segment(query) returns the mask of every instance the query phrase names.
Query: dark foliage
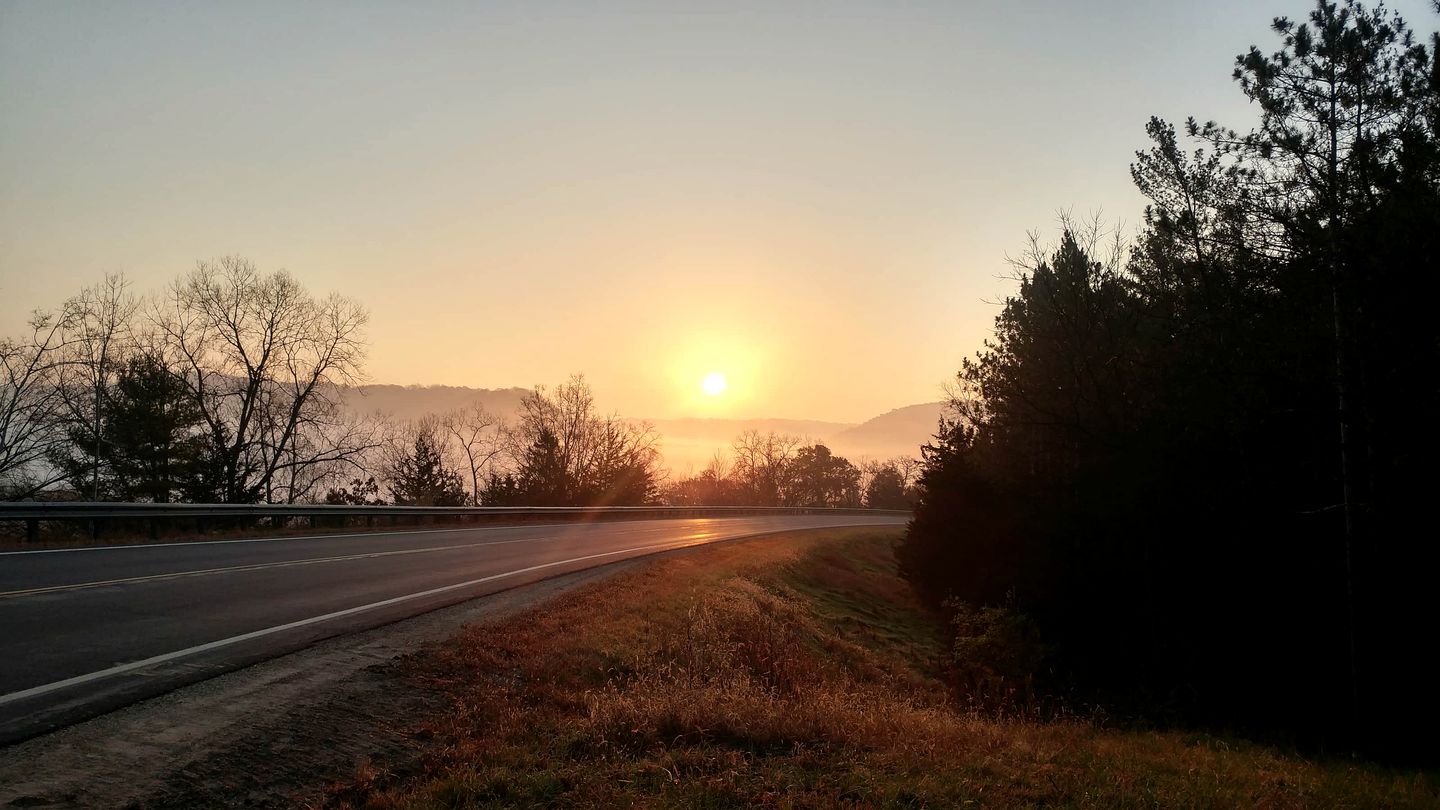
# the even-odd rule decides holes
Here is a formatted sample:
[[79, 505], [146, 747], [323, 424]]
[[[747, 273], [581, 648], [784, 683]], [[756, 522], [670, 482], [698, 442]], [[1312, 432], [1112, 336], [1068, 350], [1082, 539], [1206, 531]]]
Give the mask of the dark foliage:
[[867, 507], [877, 509], [909, 509], [913, 506], [903, 473], [892, 465], [881, 465], [872, 475], [866, 486], [864, 494], [864, 502]]
[[658, 433], [647, 423], [630, 422], [613, 415], [605, 416], [597, 411], [590, 388], [579, 375], [549, 391], [541, 386], [523, 398], [518, 422], [509, 432], [515, 471], [502, 477], [492, 475], [481, 499], [488, 505], [570, 506], [614, 506], [653, 504], [658, 498], [658, 483], [661, 477]]
[[432, 425], [422, 425], [415, 432], [409, 447], [400, 451], [392, 462], [389, 476], [391, 480], [391, 496], [394, 504], [409, 506], [462, 506], [467, 500], [462, 480], [458, 472], [447, 465], [441, 449], [442, 445]]
[[1039, 628], [1031, 618], [1004, 607], [988, 606], [977, 608], [961, 600], [950, 600], [947, 604], [954, 635], [950, 676], [962, 700], [972, 709], [991, 714], [1046, 718], [1048, 714], [1042, 695], [1037, 693], [1037, 685], [1046, 669], [1047, 649], [1041, 638]]
[[556, 506], [571, 505], [577, 494], [571, 491], [575, 488], [566, 468], [556, 435], [548, 429], [542, 429], [531, 444], [527, 452], [522, 458], [520, 468], [516, 477], [522, 500], [526, 503], [537, 506]]
[[379, 497], [379, 485], [373, 476], [363, 479], [356, 477], [346, 486], [332, 488], [325, 494], [325, 503], [332, 505], [354, 505], [361, 506], [384, 505], [385, 501]]
[[519, 483], [513, 474], [500, 474], [492, 471], [489, 475], [481, 496], [481, 505], [488, 506], [509, 506], [530, 505], [523, 496]]
[[1102, 261], [1096, 233], [1068, 227], [1054, 251], [1036, 251], [1022, 267], [1019, 290], [997, 318], [995, 339], [962, 368], [951, 418], [926, 450], [917, 515], [900, 553], [905, 571], [938, 603], [950, 595], [982, 607], [1016, 603], [1056, 646], [1065, 674], [1099, 700], [1152, 717], [1275, 734], [1320, 747], [1401, 756], [1433, 756], [1437, 701], [1428, 649], [1435, 616], [1433, 530], [1424, 528], [1440, 449], [1440, 329], [1431, 311], [1439, 293], [1440, 173], [1436, 137], [1440, 99], [1431, 53], [1384, 7], [1320, 3], [1305, 23], [1275, 20], [1282, 50], [1268, 57], [1253, 49], [1237, 59], [1236, 79], [1261, 112], [1261, 124], [1249, 134], [1192, 122], [1186, 130], [1209, 147], [1186, 155], [1168, 123], [1150, 122], [1151, 149], [1138, 155], [1131, 175], [1151, 202], [1139, 243]]
[[678, 480], [671, 483], [665, 494], [665, 501], [671, 505], [694, 506], [730, 506], [747, 505], [747, 492], [743, 485], [733, 477], [726, 474], [723, 469], [712, 465], [695, 476]]
[[[867, 464], [864, 471], [846, 458], [836, 455], [823, 443], [806, 445], [797, 437], [771, 432], [747, 431], [736, 438], [729, 454], [717, 453], [708, 466], [697, 475], [672, 481], [663, 494], [668, 504], [704, 506], [782, 506], [840, 508], [859, 508], [863, 503], [874, 508], [909, 508], [905, 471], [898, 465], [914, 463], [906, 460]], [[900, 506], [882, 506], [863, 500], [865, 493], [873, 489], [877, 497]], [[878, 487], [864, 483], [867, 470], [873, 480], [877, 475], [886, 474]]]
[[861, 471], [846, 458], [835, 456], [824, 443], [799, 448], [791, 462], [783, 503], [792, 506], [833, 507], [859, 507]]
[[[170, 502], [174, 500], [205, 501], [212, 495], [215, 482], [206, 457], [201, 415], [182, 384], [156, 356], [141, 353], [128, 360], [111, 387], [102, 391], [103, 415], [98, 444], [88, 420], [73, 421], [65, 454], [54, 461], [67, 472], [77, 492], [93, 493], [103, 500]], [[98, 448], [98, 452], [85, 452], [84, 448]]]

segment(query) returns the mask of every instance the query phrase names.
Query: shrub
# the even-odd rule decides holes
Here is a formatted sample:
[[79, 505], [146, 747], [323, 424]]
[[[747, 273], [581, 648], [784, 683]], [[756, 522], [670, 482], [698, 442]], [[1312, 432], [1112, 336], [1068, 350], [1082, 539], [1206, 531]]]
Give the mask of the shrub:
[[1038, 625], [1029, 617], [1008, 607], [976, 606], [959, 599], [951, 599], [946, 602], [955, 636], [952, 649], [954, 682], [961, 698], [973, 708], [1005, 714], [1032, 714], [1040, 712], [1042, 701], [1035, 685], [1049, 657], [1049, 650], [1042, 642]]

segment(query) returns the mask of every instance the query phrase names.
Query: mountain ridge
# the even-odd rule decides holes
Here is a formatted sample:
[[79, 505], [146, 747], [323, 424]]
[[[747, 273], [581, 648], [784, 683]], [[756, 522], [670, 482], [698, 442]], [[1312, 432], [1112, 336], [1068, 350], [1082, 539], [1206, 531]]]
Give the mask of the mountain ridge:
[[[660, 433], [662, 454], [673, 473], [690, 475], [704, 468], [717, 451], [726, 452], [736, 437], [747, 430], [782, 433], [825, 444], [838, 454], [856, 461], [866, 458], [888, 458], [901, 455], [919, 456], [919, 447], [933, 436], [944, 402], [928, 402], [899, 407], [859, 423], [809, 419], [694, 417], [662, 419], [627, 417], [632, 422], [648, 422]], [[493, 388], [440, 385], [365, 384], [346, 391], [343, 400], [345, 407], [358, 412], [381, 412], [403, 422], [467, 407], [478, 401], [498, 416], [512, 417], [529, 389], [521, 387]]]

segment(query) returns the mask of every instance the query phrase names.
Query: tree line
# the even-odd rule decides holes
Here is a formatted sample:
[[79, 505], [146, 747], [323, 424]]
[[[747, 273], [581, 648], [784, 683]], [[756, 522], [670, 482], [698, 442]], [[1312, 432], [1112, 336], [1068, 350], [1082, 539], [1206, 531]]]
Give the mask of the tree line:
[[728, 451], [717, 452], [705, 469], [691, 477], [676, 480], [667, 488], [665, 498], [671, 504], [709, 506], [747, 505], [911, 509], [919, 460], [903, 457], [887, 460], [863, 460], [858, 464], [835, 454], [825, 445], [787, 434], [750, 430], [735, 438]]
[[288, 272], [262, 273], [248, 260], [230, 257], [201, 263], [154, 295], [137, 298], [124, 276], [111, 275], [50, 311], [35, 311], [23, 336], [0, 340], [0, 496], [10, 499], [32, 498], [62, 487], [85, 499], [243, 503], [311, 500], [339, 471], [354, 467], [380, 444], [377, 427], [341, 408], [340, 393], [360, 376], [365, 353], [364, 330], [369, 316], [360, 305], [342, 296], [312, 297]]
[[585, 378], [578, 375], [552, 389], [540, 386], [527, 393], [513, 419], [490, 413], [479, 403], [443, 415], [431, 415], [399, 427], [379, 455], [376, 468], [388, 487], [383, 489], [374, 476], [352, 479], [348, 486], [332, 488], [325, 496], [330, 503], [376, 504], [389, 502], [400, 505], [485, 506], [592, 506], [657, 504], [665, 474], [660, 453], [659, 435], [649, 423], [632, 421], [599, 410]]
[[1332, 750], [1433, 757], [1437, 705], [1429, 656], [1436, 615], [1432, 502], [1440, 447], [1440, 336], [1433, 310], [1440, 297], [1440, 77], [1434, 57], [1440, 35], [1421, 38], [1385, 7], [1318, 1], [1304, 19], [1276, 18], [1274, 53], [1253, 47], [1237, 58], [1233, 77], [1259, 117], [1247, 130], [1189, 120], [1181, 129], [1155, 118], [1129, 172], [1148, 202], [1139, 236], [1128, 242], [1095, 223], [1065, 222], [1056, 245], [1032, 247], [1017, 263], [1017, 290], [1003, 303], [992, 339], [960, 368], [939, 433], [925, 450], [916, 517], [899, 552], [904, 570], [938, 606], [948, 598], [965, 626], [957, 650], [976, 640], [975, 616], [1007, 615], [1036, 628], [1047, 654], [1016, 679], [1037, 678], [1051, 693], [1077, 696], [1125, 716], [1263, 733]]
[[247, 259], [230, 257], [200, 264], [153, 296], [136, 296], [123, 276], [111, 275], [49, 311], [33, 313], [25, 335], [0, 342], [0, 498], [62, 498], [108, 501], [538, 506], [680, 504], [859, 506], [865, 503], [905, 509], [916, 461], [881, 475], [797, 438], [750, 432], [734, 442], [735, 463], [692, 479], [672, 480], [662, 463], [659, 435], [652, 425], [601, 411], [583, 377], [528, 392], [515, 415], [492, 414], [479, 404], [401, 424], [346, 406], [346, 395], [364, 375], [366, 310], [343, 296], [314, 297], [286, 272], [262, 273]]
[[[479, 405], [407, 424], [387, 447], [379, 466], [392, 503], [415, 505], [536, 506], [676, 505], [683, 506], [790, 506], [910, 509], [920, 460], [905, 458], [855, 463], [832, 453], [826, 445], [779, 433], [748, 431], [736, 438], [728, 452], [718, 452], [706, 468], [692, 477], [672, 477], [661, 465], [660, 436], [650, 424], [599, 413], [588, 384], [579, 376], [551, 389], [541, 386], [526, 395], [514, 420], [494, 416]], [[330, 503], [382, 504], [386, 490], [371, 476], [328, 491], [326, 498]]]

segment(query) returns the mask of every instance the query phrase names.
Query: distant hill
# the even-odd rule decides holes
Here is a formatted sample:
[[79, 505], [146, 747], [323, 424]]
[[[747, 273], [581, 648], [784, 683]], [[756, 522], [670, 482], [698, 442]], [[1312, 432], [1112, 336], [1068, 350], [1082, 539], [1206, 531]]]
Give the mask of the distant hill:
[[921, 445], [930, 441], [936, 431], [940, 416], [945, 406], [945, 402], [930, 402], [895, 409], [831, 436], [829, 446], [837, 453], [855, 460], [863, 457], [876, 458], [888, 458], [900, 455], [918, 457]]
[[921, 445], [929, 441], [935, 433], [944, 402], [931, 402], [899, 408], [858, 424], [805, 420], [759, 419], [751, 420], [695, 419], [651, 421], [662, 435], [662, 444], [667, 463], [673, 473], [679, 475], [693, 474], [706, 466], [716, 451], [728, 449], [735, 437], [746, 430], [773, 431], [824, 443], [836, 453], [857, 462], [863, 459], [884, 459], [899, 456], [919, 457]]
[[713, 438], [728, 442], [741, 433], [750, 430], [781, 433], [817, 439], [831, 436], [859, 426], [853, 423], [832, 422], [817, 420], [773, 419], [748, 419], [692, 418], [691, 419], [647, 420], [665, 435], [675, 434], [696, 438]]
[[[919, 446], [929, 440], [935, 431], [943, 403], [931, 402], [897, 409], [858, 424], [817, 420], [775, 419], [707, 419], [697, 418], [648, 420], [660, 434], [666, 466], [676, 475], [692, 475], [705, 467], [717, 450], [727, 450], [738, 435], [749, 430], [783, 433], [826, 444], [838, 454], [856, 461], [866, 458], [888, 458], [901, 455], [919, 456]], [[385, 385], [363, 385], [346, 394], [345, 405], [361, 413], [382, 412], [401, 422], [456, 410], [479, 401], [491, 412], [507, 418], [515, 413], [528, 388], [481, 389], [455, 386]]]
[[516, 411], [521, 400], [529, 391], [523, 388], [483, 389], [456, 386], [384, 385], [361, 385], [346, 394], [345, 405], [355, 411], [365, 413], [380, 411], [400, 421], [408, 421], [418, 419], [428, 414], [440, 414], [466, 407], [479, 400], [490, 411], [498, 415], [508, 416]]
[[836, 441], [859, 442], [872, 442], [901, 441], [918, 444], [925, 442], [935, 433], [939, 418], [945, 406], [944, 402], [938, 401], [897, 408], [835, 435]]

